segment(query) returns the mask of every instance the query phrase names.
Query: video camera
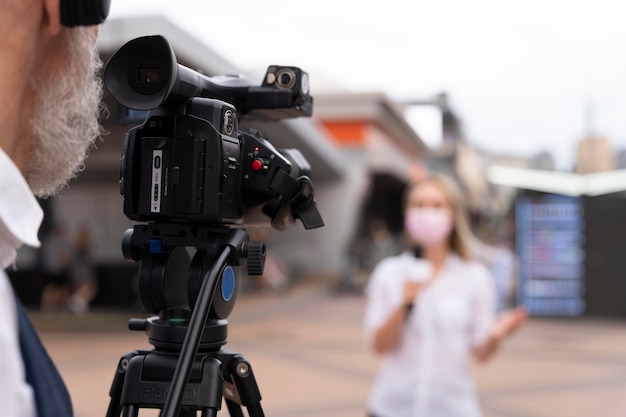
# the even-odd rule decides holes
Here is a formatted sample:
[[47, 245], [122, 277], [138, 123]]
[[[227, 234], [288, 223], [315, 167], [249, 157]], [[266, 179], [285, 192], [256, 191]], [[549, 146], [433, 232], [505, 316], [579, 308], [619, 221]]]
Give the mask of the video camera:
[[[235, 303], [239, 283], [233, 268], [247, 264], [248, 275], [262, 275], [265, 258], [264, 242], [250, 242], [244, 229], [236, 226], [248, 224], [260, 212], [274, 228], [284, 229], [299, 218], [306, 229], [324, 226], [314, 199], [314, 187], [308, 176], [310, 167], [303, 155], [295, 149], [277, 150], [256, 130], [239, 131], [239, 118], [268, 121], [312, 115], [312, 98], [309, 94], [308, 75], [297, 67], [269, 66], [261, 86], [255, 86], [241, 76], [208, 77], [178, 64], [170, 44], [161, 35], [133, 39], [120, 48], [108, 62], [104, 75], [105, 85], [120, 104], [132, 110], [149, 111], [143, 123], [127, 131], [120, 161], [120, 183], [125, 215], [130, 219], [144, 222], [126, 231], [122, 240], [122, 253], [127, 260], [141, 261], [138, 277], [139, 296], [146, 312], [158, 315], [147, 319], [134, 319], [129, 322], [129, 329], [144, 331], [155, 350], [133, 350], [121, 358], [111, 387], [108, 417], [137, 415], [138, 408], [161, 408], [163, 417], [196, 415], [195, 410], [202, 410], [202, 415], [215, 416], [224, 398], [232, 416], [243, 416], [240, 406], [245, 406], [250, 417], [262, 417], [261, 397], [249, 362], [241, 355], [220, 350], [227, 340], [227, 318]], [[196, 248], [191, 260], [189, 248]], [[156, 392], [167, 395], [145, 395]]]
[[310, 165], [297, 149], [278, 150], [256, 130], [239, 131], [238, 120], [243, 117], [251, 120], [272, 121], [311, 115], [313, 98], [309, 95], [308, 74], [297, 67], [269, 66], [261, 86], [255, 86], [243, 76], [222, 76], [208, 77], [177, 63], [176, 56], [166, 39], [160, 36], [148, 36], [131, 40], [115, 53], [106, 67], [104, 78], [108, 90], [122, 105], [135, 110], [151, 110], [144, 122], [126, 133], [120, 164], [120, 186], [124, 201], [124, 213], [131, 220], [165, 223], [243, 224], [258, 216], [259, 208], [274, 228], [283, 229], [299, 218], [306, 229], [324, 226], [314, 199], [314, 189], [309, 177]]

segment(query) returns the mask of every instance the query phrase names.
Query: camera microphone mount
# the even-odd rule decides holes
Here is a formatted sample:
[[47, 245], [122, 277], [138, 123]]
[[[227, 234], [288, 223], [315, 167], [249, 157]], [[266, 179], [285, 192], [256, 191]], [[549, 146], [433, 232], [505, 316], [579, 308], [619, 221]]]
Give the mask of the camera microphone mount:
[[[215, 417], [224, 398], [231, 417], [243, 417], [242, 406], [246, 407], [249, 417], [264, 417], [260, 402], [261, 396], [249, 362], [241, 354], [220, 350], [227, 340], [227, 317], [233, 308], [237, 291], [237, 283], [232, 266], [243, 266], [246, 258], [249, 275], [258, 275], [263, 273], [265, 250], [263, 242], [249, 242], [245, 230], [237, 228], [199, 226], [184, 224], [137, 224], [125, 233], [122, 242], [123, 254], [128, 259], [141, 262], [139, 277], [139, 289], [142, 305], [147, 312], [159, 314], [148, 319], [130, 319], [129, 330], [144, 331], [155, 348], [151, 350], [134, 350], [122, 356], [118, 364], [110, 391], [110, 402], [106, 417], [137, 417], [141, 408], [161, 408], [160, 417], [192, 417], [200, 410], [203, 417]], [[180, 277], [187, 272], [187, 292], [181, 291]], [[190, 263], [187, 247], [195, 247], [197, 252]]]

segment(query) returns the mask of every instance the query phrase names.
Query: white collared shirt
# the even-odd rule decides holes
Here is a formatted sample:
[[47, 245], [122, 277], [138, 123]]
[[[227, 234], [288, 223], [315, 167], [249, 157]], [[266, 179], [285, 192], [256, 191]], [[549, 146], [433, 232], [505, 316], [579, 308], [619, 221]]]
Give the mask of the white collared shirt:
[[[495, 292], [493, 280], [485, 267], [478, 262], [466, 261], [455, 255], [447, 258], [436, 279], [417, 295], [414, 307], [405, 324], [398, 347], [385, 355], [368, 402], [369, 412], [384, 417], [477, 417], [481, 415], [479, 404], [470, 371], [472, 348], [486, 341], [494, 321], [495, 311]], [[365, 338], [371, 343], [375, 332], [402, 302], [403, 288], [407, 273], [415, 262], [427, 262], [415, 259], [409, 252], [381, 261], [373, 271], [366, 292], [368, 300], [364, 319]]]
[[0, 147], [0, 266], [0, 336], [0, 405], [3, 415], [19, 417], [36, 417], [37, 413], [32, 388], [26, 381], [24, 366], [19, 345], [17, 316], [14, 296], [12, 287], [4, 269], [14, 263], [18, 248], [23, 244], [38, 247], [39, 241], [37, 236], [39, 227], [43, 218], [43, 212], [19, 170]]

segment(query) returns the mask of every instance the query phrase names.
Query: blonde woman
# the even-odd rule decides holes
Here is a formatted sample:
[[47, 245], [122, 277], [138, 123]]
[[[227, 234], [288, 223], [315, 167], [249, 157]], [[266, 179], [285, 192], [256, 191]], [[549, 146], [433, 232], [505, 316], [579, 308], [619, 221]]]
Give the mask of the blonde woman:
[[481, 415], [478, 399], [470, 373], [471, 358], [483, 361], [491, 357], [496, 351], [501, 341], [521, 325], [527, 316], [523, 308], [507, 311], [496, 319], [495, 292], [493, 279], [483, 265], [471, 259], [469, 245], [472, 239], [458, 192], [452, 182], [444, 177], [429, 177], [407, 190], [405, 209], [405, 230], [415, 248], [400, 255], [384, 259], [374, 269], [367, 288], [367, 305], [364, 322], [365, 334], [373, 350], [384, 358], [368, 402], [368, 411], [372, 417], [477, 417]]

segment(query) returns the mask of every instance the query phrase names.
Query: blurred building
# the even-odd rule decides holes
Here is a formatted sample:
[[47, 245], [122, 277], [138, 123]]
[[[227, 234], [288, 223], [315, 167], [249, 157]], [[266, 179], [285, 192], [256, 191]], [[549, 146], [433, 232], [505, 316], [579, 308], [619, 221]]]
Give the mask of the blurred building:
[[577, 152], [575, 170], [576, 174], [587, 174], [597, 172], [604, 172], [613, 170], [617, 168], [617, 159], [615, 153], [612, 149], [610, 144], [605, 137], [590, 136], [579, 141], [577, 145]]
[[340, 221], [337, 226], [346, 233], [341, 233], [343, 262], [340, 270], [367, 269], [377, 256], [372, 253], [372, 246], [382, 243], [373, 236], [387, 236], [387, 248], [379, 248], [384, 254], [397, 250], [397, 238], [403, 228], [402, 197], [412, 168], [423, 163], [427, 155], [427, 149], [420, 137], [404, 118], [402, 107], [392, 101], [383, 93], [316, 94], [315, 120], [331, 139], [346, 168], [345, 180], [335, 184], [337, 202], [334, 213]]

